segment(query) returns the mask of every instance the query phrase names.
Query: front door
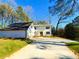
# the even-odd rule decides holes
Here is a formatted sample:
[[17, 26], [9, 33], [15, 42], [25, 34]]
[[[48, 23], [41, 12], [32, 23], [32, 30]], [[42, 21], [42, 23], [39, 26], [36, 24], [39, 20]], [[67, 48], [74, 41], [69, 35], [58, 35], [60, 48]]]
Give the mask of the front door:
[[40, 36], [43, 36], [43, 32], [40, 32]]

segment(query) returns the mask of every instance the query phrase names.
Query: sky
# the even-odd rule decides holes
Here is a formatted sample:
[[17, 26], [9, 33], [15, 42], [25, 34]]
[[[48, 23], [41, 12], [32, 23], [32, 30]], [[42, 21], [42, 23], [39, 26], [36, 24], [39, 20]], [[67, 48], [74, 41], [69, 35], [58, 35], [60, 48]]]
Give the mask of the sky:
[[[13, 8], [16, 8], [18, 6], [22, 6], [27, 14], [32, 20], [36, 20], [36, 21], [38, 20], [42, 20], [49, 21], [50, 19], [50, 23], [51, 22], [53, 26], [56, 26], [58, 18], [55, 16], [56, 17], [51, 16], [51, 18], [48, 11], [49, 4], [49, 0], [0, 0], [0, 5], [2, 3], [6, 3], [10, 4]], [[60, 27], [64, 27], [65, 25], [66, 24], [61, 24]], [[54, 3], [55, 2], [51, 3], [54, 4]]]
[[47, 20], [49, 12], [48, 13], [48, 9], [49, 5], [48, 0], [16, 0], [17, 4], [23, 6], [27, 12], [27, 9], [31, 8], [30, 9], [28, 12], [30, 15], [31, 13], [31, 17], [35, 20]]

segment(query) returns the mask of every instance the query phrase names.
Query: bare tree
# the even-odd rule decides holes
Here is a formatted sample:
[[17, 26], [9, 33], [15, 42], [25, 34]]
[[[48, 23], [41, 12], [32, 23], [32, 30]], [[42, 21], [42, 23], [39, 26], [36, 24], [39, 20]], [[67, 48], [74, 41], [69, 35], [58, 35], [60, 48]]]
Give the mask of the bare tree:
[[[58, 27], [60, 23], [62, 23], [66, 22], [66, 19], [74, 14], [79, 8], [78, 4], [78, 0], [54, 0], [55, 2], [55, 4], [54, 5], [49, 7], [49, 12], [53, 15], [57, 15], [59, 17], [56, 27], [56, 33], [58, 28]], [[53, 0], [48, 1], [51, 3]]]
[[16, 11], [17, 15], [19, 16], [19, 20], [26, 22], [29, 22], [30, 20], [28, 16], [27, 16], [25, 12], [21, 6], [19, 6]]
[[0, 18], [1, 24], [1, 28], [5, 28], [7, 25], [13, 23], [17, 18], [17, 16], [13, 9], [13, 8], [10, 7], [10, 6], [6, 4], [2, 4], [1, 6], [0, 4]]
[[76, 17], [76, 19], [75, 17], [73, 21], [72, 19], [72, 23], [74, 24], [78, 24], [79, 26], [79, 16]]

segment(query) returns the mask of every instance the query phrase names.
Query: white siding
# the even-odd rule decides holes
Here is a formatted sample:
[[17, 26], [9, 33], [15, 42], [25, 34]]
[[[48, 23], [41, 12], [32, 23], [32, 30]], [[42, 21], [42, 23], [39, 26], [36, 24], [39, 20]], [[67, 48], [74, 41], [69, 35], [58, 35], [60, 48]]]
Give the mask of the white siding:
[[[31, 24], [31, 25], [28, 29], [27, 34], [28, 38], [36, 36], [41, 36], [40, 33], [41, 32], [43, 32], [43, 36], [51, 36], [51, 29], [51, 25], [35, 25]], [[50, 32], [50, 34], [46, 34], [46, 32]], [[49, 29], [46, 29], [46, 27], [50, 27]], [[36, 26], [36, 30], [35, 28]]]
[[[36, 27], [35, 31], [34, 35], [35, 33], [35, 36], [40, 36], [40, 32], [43, 32], [43, 36], [51, 36], [51, 26], [45, 26], [47, 25], [43, 26], [33, 26]], [[46, 32], [50, 32], [50, 34], [46, 34]], [[46, 27], [49, 27], [49, 29], [46, 29]]]
[[27, 31], [27, 38], [32, 38], [35, 34], [34, 35], [35, 30], [33, 24], [31, 24], [31, 27], [30, 25]]
[[16, 30], [12, 31], [0, 31], [0, 37], [6, 37], [9, 38], [7, 37], [14, 38], [25, 38], [25, 31], [23, 30]]

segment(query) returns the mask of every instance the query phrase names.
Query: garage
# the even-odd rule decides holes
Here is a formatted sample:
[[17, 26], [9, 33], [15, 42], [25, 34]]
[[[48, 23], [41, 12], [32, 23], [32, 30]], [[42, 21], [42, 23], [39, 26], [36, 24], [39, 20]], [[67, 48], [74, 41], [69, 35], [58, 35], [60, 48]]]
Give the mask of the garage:
[[29, 27], [31, 24], [31, 22], [27, 23], [15, 23], [10, 25], [6, 28], [2, 29], [0, 29], [0, 37], [3, 38], [27, 38], [27, 32], [29, 28]]

